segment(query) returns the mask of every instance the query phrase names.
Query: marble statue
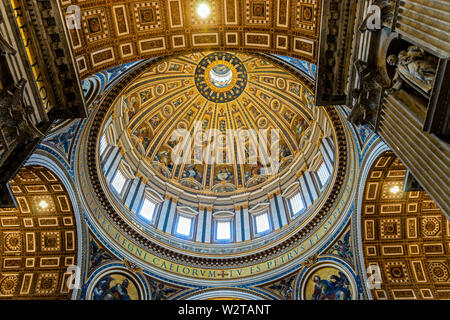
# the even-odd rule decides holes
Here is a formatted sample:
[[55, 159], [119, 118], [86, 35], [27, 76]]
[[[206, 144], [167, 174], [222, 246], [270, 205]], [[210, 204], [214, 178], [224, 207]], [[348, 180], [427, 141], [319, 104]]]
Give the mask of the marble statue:
[[394, 78], [394, 82], [393, 89], [398, 90], [401, 86], [403, 80], [415, 88], [421, 90], [427, 94], [431, 92], [435, 76], [438, 62], [436, 58], [428, 54], [422, 49], [416, 46], [410, 46], [407, 50], [403, 50], [397, 55], [393, 54], [387, 57], [387, 63], [396, 68], [396, 74]]
[[33, 108], [30, 106], [25, 104], [24, 99], [24, 92], [27, 81], [25, 79], [21, 79], [20, 81], [0, 91], [0, 124], [1, 128], [11, 132], [15, 131], [15, 135], [25, 137], [25, 139], [30, 138], [39, 138], [43, 137], [43, 133], [39, 130], [31, 119], [31, 115], [33, 114]]

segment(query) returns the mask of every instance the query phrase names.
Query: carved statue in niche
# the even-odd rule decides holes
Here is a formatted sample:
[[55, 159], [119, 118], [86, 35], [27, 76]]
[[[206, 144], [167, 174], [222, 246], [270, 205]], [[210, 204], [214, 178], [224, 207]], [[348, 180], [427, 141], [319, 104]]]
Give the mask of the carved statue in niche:
[[[388, 0], [376, 0], [372, 2], [372, 6], [376, 6], [381, 9], [380, 10], [380, 19], [382, 24], [387, 24], [387, 25], [391, 24], [394, 16], [394, 5]], [[378, 28], [372, 28], [368, 26], [368, 21], [373, 18], [373, 14], [368, 13], [367, 15], [361, 24], [359, 28], [359, 32], [363, 33], [367, 31], [373, 32], [378, 30]]]
[[26, 141], [31, 138], [41, 138], [43, 135], [31, 120], [29, 115], [33, 114], [33, 108], [25, 104], [23, 99], [25, 87], [27, 81], [25, 79], [21, 79], [18, 83], [11, 85], [11, 86], [0, 91], [0, 130], [4, 130], [7, 136], [22, 136]]
[[349, 121], [359, 125], [366, 123], [370, 124], [374, 127], [374, 118], [375, 120], [378, 105], [377, 96], [378, 98], [377, 92], [380, 87], [379, 83], [381, 83], [380, 76], [377, 72], [371, 69], [365, 62], [358, 60], [354, 64], [359, 80], [359, 89], [354, 89], [352, 92], [352, 109], [348, 117]]
[[416, 89], [427, 94], [431, 92], [436, 73], [438, 61], [436, 58], [428, 54], [422, 49], [416, 46], [410, 46], [407, 50], [403, 50], [397, 55], [393, 54], [387, 57], [387, 63], [396, 68], [396, 73], [393, 80], [394, 81], [392, 89], [399, 90], [404, 82], [409, 84]]

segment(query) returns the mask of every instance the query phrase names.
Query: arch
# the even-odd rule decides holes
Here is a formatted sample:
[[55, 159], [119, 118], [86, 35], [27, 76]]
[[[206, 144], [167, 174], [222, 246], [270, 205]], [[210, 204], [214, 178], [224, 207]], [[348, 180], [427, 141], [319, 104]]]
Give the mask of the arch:
[[443, 213], [426, 192], [422, 191], [404, 192], [403, 187], [407, 169], [392, 151], [386, 151], [379, 155], [368, 170], [361, 199], [359, 228], [361, 233], [361, 254], [364, 260], [364, 264], [372, 270], [370, 279], [375, 281], [365, 282], [374, 299], [448, 299], [450, 294], [448, 288], [450, 281], [449, 247], [450, 223]]
[[[361, 166], [359, 181], [359, 187], [357, 191], [356, 200], [356, 211], [355, 209], [356, 217], [356, 229], [357, 237], [355, 241], [357, 242], [356, 247], [358, 251], [359, 263], [361, 267], [362, 281], [363, 279], [364, 284], [367, 284], [367, 273], [364, 271], [367, 270], [365, 265], [363, 252], [362, 245], [362, 232], [360, 227], [361, 225], [361, 211], [363, 195], [364, 194], [365, 182], [368, 176], [370, 169], [375, 161], [382, 153], [390, 149], [387, 145], [380, 140], [379, 144], [374, 144], [370, 153], [368, 157], [364, 159], [364, 161]], [[369, 299], [373, 299], [373, 298], [369, 289], [368, 291], [365, 285], [363, 287]]]
[[76, 297], [77, 291], [71, 286], [79, 284], [80, 241], [77, 235], [76, 217], [69, 194], [63, 183], [52, 170], [42, 166], [30, 165], [20, 169], [14, 178], [9, 182], [18, 204], [17, 208], [0, 210], [1, 222], [1, 232], [3, 240], [2, 265], [0, 280], [0, 298], [55, 299], [68, 299]]
[[[36, 165], [44, 167], [52, 171], [61, 181], [68, 193], [73, 208], [75, 219], [77, 234], [77, 244], [78, 246], [77, 261], [81, 271], [78, 275], [79, 279], [80, 282], [84, 277], [83, 271], [84, 273], [86, 262], [86, 249], [84, 245], [87, 233], [86, 225], [84, 223], [82, 215], [82, 210], [80, 205], [78, 196], [71, 177], [67, 169], [62, 167], [61, 163], [50, 154], [41, 150], [37, 150], [27, 161], [26, 165]], [[81, 288], [75, 287], [73, 291], [72, 298], [74, 300], [79, 298], [81, 293]]]

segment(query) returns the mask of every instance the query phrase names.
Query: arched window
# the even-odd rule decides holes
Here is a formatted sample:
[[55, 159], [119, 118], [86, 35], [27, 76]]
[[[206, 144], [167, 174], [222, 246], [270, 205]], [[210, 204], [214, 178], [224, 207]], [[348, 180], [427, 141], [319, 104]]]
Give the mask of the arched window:
[[154, 218], [155, 207], [156, 207], [155, 203], [152, 201], [146, 196], [145, 196], [140, 210], [138, 214], [150, 223], [152, 223]]
[[108, 145], [105, 134], [104, 133], [101, 137], [100, 142], [100, 156], [103, 155], [103, 154], [106, 149]]
[[192, 234], [193, 218], [185, 215], [179, 215], [176, 227], [176, 234], [177, 234], [183, 237], [191, 237]]
[[303, 198], [301, 192], [298, 192], [296, 193], [288, 199], [290, 209], [292, 217], [293, 216], [295, 216], [302, 212], [305, 208], [305, 206]]
[[270, 229], [270, 225], [269, 216], [267, 212], [263, 212], [265, 213], [258, 214], [254, 216], [255, 228], [256, 234], [263, 234], [269, 231]]
[[324, 187], [330, 177], [330, 173], [327, 168], [325, 162], [323, 162], [319, 168], [317, 172], [318, 177], [322, 188], [323, 187]]
[[125, 184], [127, 180], [121, 170], [117, 170], [117, 171], [113, 179], [111, 184], [117, 193], [122, 194]]
[[231, 221], [229, 220], [227, 221], [217, 221], [216, 226], [216, 240], [223, 240], [221, 241], [231, 240]]

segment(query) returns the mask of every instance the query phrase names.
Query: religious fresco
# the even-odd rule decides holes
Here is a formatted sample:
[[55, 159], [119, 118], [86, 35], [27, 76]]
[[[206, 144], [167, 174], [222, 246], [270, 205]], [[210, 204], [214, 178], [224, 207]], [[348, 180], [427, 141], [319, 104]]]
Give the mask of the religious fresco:
[[[228, 193], [247, 188], [254, 188], [268, 180], [271, 175], [281, 173], [300, 154], [313, 124], [310, 98], [313, 94], [289, 73], [280, 73], [277, 66], [260, 58], [240, 53], [218, 52], [205, 52], [189, 54], [166, 60], [149, 69], [125, 89], [122, 96], [125, 123], [132, 143], [145, 160], [146, 165], [162, 177], [179, 183], [190, 190], [219, 193]], [[270, 146], [276, 128], [280, 142], [280, 151], [278, 156], [269, 149], [260, 152], [255, 147], [261, 139], [262, 129]], [[229, 131], [239, 129], [248, 130], [246, 137], [229, 136]], [[188, 134], [197, 135], [190, 140], [185, 139]]]
[[351, 238], [351, 231], [349, 227], [343, 232], [343, 233], [328, 250], [327, 253], [338, 257], [342, 259], [351, 264], [353, 264], [353, 248]]
[[104, 248], [90, 235], [89, 246], [89, 254], [88, 269], [88, 273], [95, 269], [96, 268], [103, 263], [108, 261], [115, 260], [114, 259], [113, 255]]
[[137, 285], [134, 282], [131, 278], [123, 274], [119, 273], [112, 273], [104, 276], [95, 283], [92, 295], [92, 300], [139, 300], [141, 299]]
[[149, 277], [147, 277], [147, 282], [148, 282], [150, 286], [151, 296], [152, 300], [167, 300], [172, 296], [177, 293], [183, 290], [179, 287], [172, 286], [165, 283], [159, 282]]
[[276, 281], [276, 282], [270, 284], [264, 287], [268, 290], [275, 293], [279, 296], [284, 300], [293, 300], [294, 298], [294, 283], [296, 278], [296, 274], [294, 274]]
[[[292, 176], [301, 164], [310, 161], [313, 155], [304, 155], [305, 141], [313, 131], [313, 140], [306, 141], [308, 148], [313, 147], [312, 154], [320, 152], [314, 140], [319, 139], [319, 128], [324, 128], [324, 138], [334, 134], [332, 123], [330, 127], [324, 123], [335, 120], [308, 107], [308, 96], [313, 94], [301, 81], [269, 60], [264, 60], [260, 57], [241, 53], [226, 53], [210, 56], [211, 52], [203, 52], [173, 57], [143, 65], [139, 69], [139, 75], [130, 82], [121, 84], [113, 99], [99, 107], [103, 110], [108, 106], [109, 110], [104, 119], [114, 119], [114, 124], [110, 127], [104, 122], [103, 130], [113, 130], [122, 137], [110, 143], [119, 147], [125, 164], [129, 163], [133, 171], [138, 163], [139, 173], [150, 180], [144, 183], [150, 186], [156, 183], [180, 190], [180, 198], [170, 194], [165, 199], [164, 214], [174, 209], [175, 216], [179, 214], [178, 207], [187, 205], [186, 198], [192, 195], [214, 193], [223, 198], [248, 191], [255, 194], [276, 185], [278, 177], [270, 181], [271, 164], [262, 160], [271, 159], [271, 149], [262, 150], [260, 159], [253, 145], [258, 137], [252, 133], [241, 143], [235, 137], [225, 136], [221, 142], [231, 142], [235, 149], [230, 153], [215, 140], [215, 135], [235, 129], [268, 130], [267, 144], [275, 139], [269, 134], [279, 130], [280, 142], [279, 160], [281, 165], [278, 175]], [[122, 233], [121, 228], [106, 222], [100, 226], [107, 229], [107, 241], [120, 241], [111, 245], [121, 251], [124, 247], [136, 262], [156, 268], [169, 277], [180, 274], [190, 283], [199, 279], [209, 281], [239, 279], [249, 283], [256, 273], [263, 276], [278, 273], [282, 266], [309, 253], [316, 246], [322, 245], [325, 228], [309, 238], [305, 237], [289, 251], [264, 264], [244, 265], [236, 262], [236, 268], [225, 268], [215, 265], [207, 269], [200, 263], [189, 265], [154, 255], [153, 250], [143, 245], [132, 245], [127, 234]], [[224, 62], [240, 61], [247, 72], [247, 83], [244, 91], [232, 101], [220, 104], [221, 95], [203, 97], [195, 82], [195, 71], [198, 65], [205, 57], [214, 58], [218, 68], [207, 74], [205, 68], [202, 75], [210, 77], [210, 90], [219, 93], [223, 90], [229, 91], [235, 72]], [[215, 241], [200, 243], [191, 240], [179, 244], [169, 230], [167, 238], [162, 240], [165, 247], [172, 248], [183, 247], [184, 252], [201, 252], [201, 255], [215, 252]], [[328, 216], [327, 225], [341, 224], [340, 215], [349, 203], [339, 202], [336, 213]], [[232, 157], [233, 163], [206, 162], [212, 154]], [[106, 210], [97, 210], [98, 215], [87, 214], [92, 224], [107, 215]], [[262, 242], [250, 235], [245, 234], [245, 240], [252, 240], [252, 250], [259, 250]], [[159, 230], [154, 224], [144, 230], [152, 238], [158, 236]], [[189, 203], [199, 215], [195, 218], [208, 214], [209, 207], [200, 209], [194, 204]], [[226, 254], [232, 255], [236, 252], [247, 252], [247, 248], [227, 248]], [[89, 188], [91, 184], [81, 181], [89, 177], [79, 169], [80, 184]], [[351, 176], [343, 181], [348, 185], [353, 183], [355, 177]], [[209, 150], [204, 160], [199, 149]], [[285, 290], [280, 287], [285, 296], [289, 298], [289, 287]], [[136, 140], [142, 146], [130, 150]], [[344, 140], [336, 141], [336, 145], [346, 145]], [[177, 220], [166, 227], [174, 229]], [[180, 129], [187, 130], [182, 134], [174, 134]], [[248, 208], [241, 208], [241, 212], [245, 215]], [[147, 137], [149, 141], [148, 145], [142, 145]], [[179, 160], [191, 159], [191, 164]], [[193, 141], [186, 141], [186, 136], [192, 137]], [[246, 159], [242, 164], [234, 160]], [[206, 131], [195, 132], [197, 127]], [[158, 195], [160, 190], [152, 188]], [[138, 155], [144, 149], [143, 157]], [[290, 167], [294, 162], [297, 168]], [[177, 160], [174, 155], [182, 158]]]
[[308, 277], [304, 291], [304, 298], [308, 300], [349, 300], [353, 299], [354, 292], [353, 294], [350, 281], [348, 278], [342, 271], [334, 267], [329, 266], [325, 266], [318, 269], [311, 274]]

